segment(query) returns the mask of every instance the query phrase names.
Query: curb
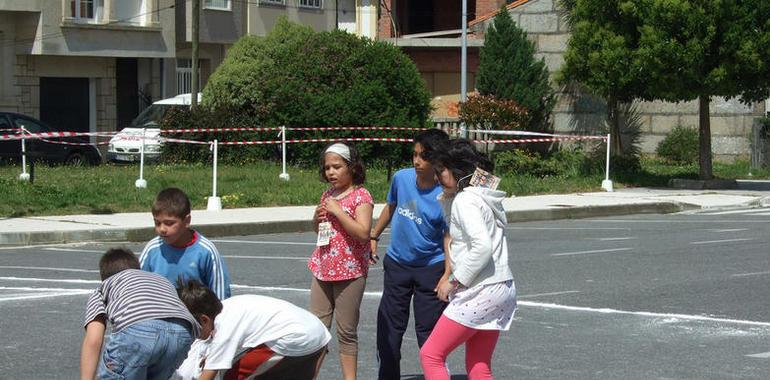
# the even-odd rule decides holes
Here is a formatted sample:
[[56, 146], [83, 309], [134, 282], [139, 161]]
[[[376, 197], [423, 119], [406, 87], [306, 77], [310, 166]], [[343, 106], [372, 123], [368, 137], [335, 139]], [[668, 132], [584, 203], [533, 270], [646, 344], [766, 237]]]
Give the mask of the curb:
[[[514, 211], [505, 212], [509, 222], [518, 222], [585, 218], [639, 214], [666, 214], [701, 208], [690, 204], [675, 202], [655, 202], [643, 204], [571, 207], [549, 209]], [[0, 233], [0, 246], [22, 246], [48, 244], [58, 244], [78, 242], [137, 242], [148, 241], [155, 236], [154, 228], [149, 227], [144, 228], [114, 229], [102, 229], [67, 231], [33, 232]], [[227, 236], [270, 234], [276, 233], [311, 232], [314, 227], [311, 220], [288, 220], [290, 221], [197, 225], [192, 226], [208, 238]]]

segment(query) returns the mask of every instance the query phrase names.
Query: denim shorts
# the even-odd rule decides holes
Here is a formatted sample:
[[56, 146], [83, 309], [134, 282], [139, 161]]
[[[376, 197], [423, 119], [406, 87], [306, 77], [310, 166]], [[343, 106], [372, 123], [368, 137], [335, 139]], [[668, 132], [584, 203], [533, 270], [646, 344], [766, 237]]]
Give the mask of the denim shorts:
[[178, 319], [169, 319], [165, 320], [150, 320], [137, 323], [109, 335], [109, 340], [102, 353], [98, 369], [98, 379], [161, 379], [166, 380], [173, 374], [175, 369], [183, 362], [192, 343], [193, 339], [189, 322]]

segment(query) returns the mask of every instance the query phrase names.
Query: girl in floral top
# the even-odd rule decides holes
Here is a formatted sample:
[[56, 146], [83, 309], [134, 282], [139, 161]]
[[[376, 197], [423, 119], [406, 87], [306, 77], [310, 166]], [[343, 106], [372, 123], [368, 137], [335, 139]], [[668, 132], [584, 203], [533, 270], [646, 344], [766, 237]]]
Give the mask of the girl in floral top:
[[334, 311], [343, 376], [345, 380], [355, 379], [357, 368], [357, 329], [359, 318], [359, 310], [364, 291], [369, 262], [372, 258], [369, 238], [373, 209], [373, 201], [369, 192], [362, 186], [365, 180], [365, 171], [361, 159], [353, 146], [343, 143], [333, 143], [324, 150], [320, 159], [320, 178], [332, 186], [322, 194], [313, 218], [316, 230], [321, 235], [329, 235], [328, 241], [319, 237], [318, 244], [307, 265], [313, 275], [310, 297], [310, 309], [329, 329]]

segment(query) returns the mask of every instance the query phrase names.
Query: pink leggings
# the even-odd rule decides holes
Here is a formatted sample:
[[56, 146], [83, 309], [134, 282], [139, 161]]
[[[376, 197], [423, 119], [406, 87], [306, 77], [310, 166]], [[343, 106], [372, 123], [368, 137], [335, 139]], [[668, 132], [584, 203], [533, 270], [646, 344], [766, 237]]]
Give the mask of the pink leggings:
[[466, 343], [466, 369], [469, 380], [486, 379], [492, 379], [491, 366], [491, 360], [499, 335], [499, 330], [477, 330], [462, 325], [442, 315], [436, 324], [430, 336], [420, 351], [421, 364], [424, 372], [425, 380], [441, 380], [450, 379], [446, 364], [446, 357], [462, 343]]

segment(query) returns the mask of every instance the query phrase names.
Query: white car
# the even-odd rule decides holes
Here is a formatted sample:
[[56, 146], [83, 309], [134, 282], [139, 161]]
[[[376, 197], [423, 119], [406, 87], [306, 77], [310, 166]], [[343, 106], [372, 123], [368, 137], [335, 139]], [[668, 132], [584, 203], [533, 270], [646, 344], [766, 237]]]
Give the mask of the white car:
[[[129, 126], [123, 129], [110, 140], [107, 155], [109, 161], [130, 162], [139, 161], [142, 143], [144, 139], [144, 148], [145, 160], [150, 161], [156, 160], [160, 157], [162, 146], [159, 124], [168, 111], [174, 108], [184, 107], [189, 108], [191, 101], [191, 93], [178, 95], [172, 98], [156, 101], [136, 117]], [[202, 93], [198, 93], [198, 101], [200, 102]]]

